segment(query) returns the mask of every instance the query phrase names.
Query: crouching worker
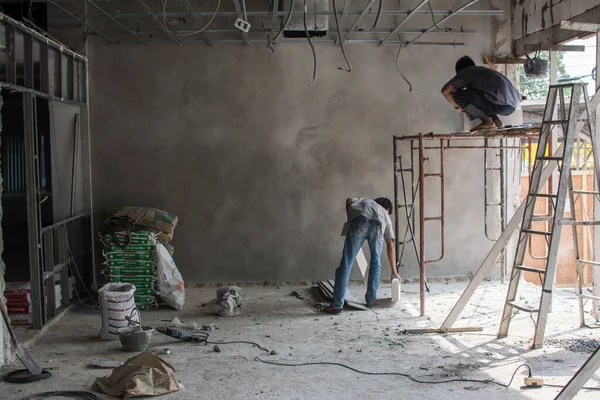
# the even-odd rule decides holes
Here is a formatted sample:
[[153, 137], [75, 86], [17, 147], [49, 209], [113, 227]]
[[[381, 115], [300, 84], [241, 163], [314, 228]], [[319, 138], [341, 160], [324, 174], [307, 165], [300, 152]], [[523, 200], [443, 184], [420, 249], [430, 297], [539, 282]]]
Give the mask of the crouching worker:
[[376, 294], [378, 286], [381, 268], [380, 260], [384, 241], [385, 239], [388, 258], [392, 269], [392, 278], [401, 279], [397, 271], [394, 241], [394, 234], [390, 217], [392, 210], [392, 202], [386, 198], [378, 198], [374, 200], [362, 198], [346, 199], [346, 209], [349, 226], [345, 241], [341, 262], [335, 273], [335, 280], [333, 300], [330, 306], [326, 307], [323, 311], [332, 314], [338, 314], [342, 312], [349, 276], [356, 256], [364, 242], [368, 242], [371, 256], [368, 277], [367, 291], [365, 296], [366, 306], [370, 308], [376, 305]]
[[443, 86], [441, 92], [448, 102], [460, 113], [464, 112], [470, 120], [481, 119], [482, 123], [470, 131], [484, 129], [503, 128], [504, 124], [498, 116], [507, 116], [513, 113], [518, 105], [520, 96], [516, 88], [505, 76], [494, 70], [483, 66], [476, 66], [473, 60], [468, 56], [464, 56], [457, 61], [455, 66], [456, 76]]

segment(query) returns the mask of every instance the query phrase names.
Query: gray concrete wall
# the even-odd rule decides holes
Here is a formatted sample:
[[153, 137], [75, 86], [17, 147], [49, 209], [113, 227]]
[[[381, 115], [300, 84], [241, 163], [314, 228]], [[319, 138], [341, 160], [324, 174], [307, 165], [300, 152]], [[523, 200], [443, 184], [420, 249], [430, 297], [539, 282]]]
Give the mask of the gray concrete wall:
[[[161, 208], [177, 214], [181, 220], [174, 236], [175, 260], [187, 282], [330, 279], [339, 262], [343, 241], [339, 234], [345, 218], [344, 199], [351, 196], [393, 196], [392, 157], [392, 136], [434, 131], [445, 132], [460, 130], [460, 119], [439, 93], [441, 86], [453, 76], [455, 60], [466, 53], [479, 61], [484, 54], [506, 54], [510, 45], [510, 8], [506, 1], [486, 1], [484, 6], [505, 8], [505, 17], [471, 17], [453, 24], [477, 29], [477, 36], [457, 35], [457, 41], [464, 40], [468, 46], [413, 46], [403, 50], [398, 65], [414, 86], [411, 94], [394, 67], [397, 47], [349, 46], [347, 51], [355, 70], [349, 74], [336, 69], [344, 64], [339, 49], [331, 45], [317, 45], [318, 79], [311, 89], [312, 57], [308, 45], [278, 45], [275, 55], [261, 46], [130, 46], [112, 47], [92, 37], [89, 42], [93, 179], [95, 213], [120, 205], [137, 205]], [[462, 275], [477, 268], [492, 243], [483, 237], [483, 155], [479, 152], [448, 152], [446, 160], [446, 258], [428, 269], [430, 275]], [[427, 185], [427, 210], [435, 215], [440, 190]], [[428, 230], [428, 257], [434, 257], [440, 241], [434, 227]], [[417, 266], [410, 252], [401, 275], [408, 278], [419, 275]], [[389, 266], [385, 261], [382, 278], [388, 278]], [[433, 156], [429, 169], [436, 170]], [[422, 18], [419, 25], [430, 23]]]

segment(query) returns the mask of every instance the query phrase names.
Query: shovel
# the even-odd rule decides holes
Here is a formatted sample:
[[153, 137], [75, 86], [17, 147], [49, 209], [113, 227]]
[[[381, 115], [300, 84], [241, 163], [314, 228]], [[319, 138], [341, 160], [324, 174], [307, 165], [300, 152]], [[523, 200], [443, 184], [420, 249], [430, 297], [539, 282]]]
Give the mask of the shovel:
[[21, 347], [18, 342], [13, 330], [4, 304], [0, 300], [0, 310], [1, 310], [3, 319], [8, 329], [12, 344], [14, 345], [17, 357], [32, 375], [39, 375], [42, 373], [42, 369], [38, 363], [34, 360], [32, 356], [28, 350]]

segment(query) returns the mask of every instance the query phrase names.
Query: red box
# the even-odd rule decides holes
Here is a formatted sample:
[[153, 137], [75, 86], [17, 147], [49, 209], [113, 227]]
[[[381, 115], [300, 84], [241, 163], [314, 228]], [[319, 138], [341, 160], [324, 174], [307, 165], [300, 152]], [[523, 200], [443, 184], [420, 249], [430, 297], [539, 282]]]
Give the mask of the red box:
[[7, 312], [10, 314], [32, 314], [31, 305], [27, 303], [10, 303], [8, 304], [7, 305]]

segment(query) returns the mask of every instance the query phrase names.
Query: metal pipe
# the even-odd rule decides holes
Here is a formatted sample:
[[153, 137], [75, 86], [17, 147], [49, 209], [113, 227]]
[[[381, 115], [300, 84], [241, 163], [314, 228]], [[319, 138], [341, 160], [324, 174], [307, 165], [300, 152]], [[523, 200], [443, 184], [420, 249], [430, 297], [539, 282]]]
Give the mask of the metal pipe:
[[[533, 126], [529, 128], [519, 128], [514, 131], [509, 131], [498, 133], [474, 134], [467, 132], [462, 132], [442, 134], [436, 134], [430, 133], [422, 135], [424, 140], [429, 140], [448, 139], [446, 140], [464, 139], [468, 140], [481, 139], [515, 138], [535, 138], [539, 137], [539, 126], [535, 127]], [[420, 135], [410, 135], [408, 136], [402, 136], [398, 137], [398, 140], [415, 140], [419, 139]]]
[[[481, 150], [490, 149], [523, 149], [526, 147], [516, 146], [452, 146], [450, 147], [446, 146], [444, 147], [445, 151], [450, 150], [454, 150], [477, 149], [483, 149]], [[440, 146], [428, 146], [424, 147], [425, 150], [434, 149], [440, 149]]]
[[[456, 46], [464, 46], [463, 42], [456, 43], [452, 42], [420, 42], [415, 45], [429, 45], [434, 46], [441, 45]], [[230, 44], [245, 44], [245, 41], [241, 39], [213, 39], [211, 43]], [[371, 40], [351, 39], [346, 41], [347, 44], [375, 44], [380, 42], [377, 40]], [[282, 43], [301, 44], [306, 44], [306, 42], [298, 39], [282, 39], [277, 42], [278, 44]], [[335, 40], [331, 39], [311, 39], [314, 45], [316, 43], [335, 44]], [[264, 39], [249, 39], [249, 44], [257, 43], [262, 44], [266, 43]], [[181, 44], [188, 44], [201, 43], [201, 40], [184, 40]], [[161, 40], [156, 40], [150, 44], [160, 44], [169, 43], [169, 41]], [[398, 45], [408, 43], [404, 41], [397, 41], [393, 42], [387, 42], [389, 43]], [[121, 45], [128, 44], [127, 42], [122, 42]]]
[[349, 35], [360, 21], [366, 14], [372, 4], [375, 0], [369, 0], [368, 2], [362, 11], [354, 22], [349, 29], [349, 32], [344, 35], [343, 41], [347, 41], [346, 40]]
[[[502, 10], [457, 10], [452, 12], [452, 16], [456, 15], [469, 16], [500, 16], [505, 14]], [[196, 14], [202, 18], [215, 16], [215, 18], [237, 18], [237, 12], [230, 12], [220, 11], [215, 14], [212, 12], [197, 12]], [[398, 16], [407, 15], [412, 10], [383, 10], [381, 13], [382, 16]], [[263, 11], [247, 11], [246, 15], [249, 17], [272, 17], [272, 11], [267, 10]], [[119, 13], [119, 18], [137, 18], [146, 16], [146, 13]], [[323, 16], [333, 16], [333, 10], [315, 11], [310, 15]], [[165, 17], [184, 17], [190, 14], [183, 12], [166, 12]], [[433, 10], [433, 15], [440, 15], [447, 16], [449, 10]], [[346, 15], [360, 15], [363, 10], [348, 10]], [[414, 15], [431, 15], [430, 10], [420, 10]], [[91, 18], [101, 17], [101, 14], [86, 14], [80, 17]], [[287, 15], [287, 11], [279, 11], [275, 13], [278, 17]], [[364, 15], [376, 15], [377, 11], [369, 10]], [[437, 22], [438, 24], [444, 20]]]
[[445, 230], [444, 228], [445, 224], [444, 220], [445, 215], [444, 211], [445, 197], [444, 174], [444, 148], [443, 139], [440, 139], [440, 173], [430, 174], [424, 174], [424, 177], [430, 176], [440, 178], [440, 216], [436, 217], [424, 217], [425, 221], [440, 221], [440, 237], [441, 245], [440, 256], [436, 259], [429, 260], [425, 260], [425, 264], [428, 264], [438, 262], [442, 260], [445, 254]]
[[150, 9], [143, 0], [138, 0], [139, 3], [142, 7], [146, 13], [161, 29], [171, 40], [173, 42], [179, 45], [181, 45], [181, 41], [175, 37], [171, 31], [166, 27], [164, 23], [159, 20], [156, 16]]
[[379, 43], [379, 47], [385, 44], [390, 38], [391, 37], [398, 32], [401, 28], [422, 6], [426, 5], [429, 1], [430, 0], [423, 0], [420, 4], [415, 7], [392, 31], [386, 38]]
[[64, 13], [68, 15], [75, 20], [79, 22], [88, 29], [92, 32], [100, 36], [101, 36], [110, 42], [118, 46], [120, 44], [119, 43], [113, 40], [104, 34], [92, 28], [84, 21], [52, 0], [47, 0], [47, 2], [51, 4], [60, 10]]
[[436, 28], [436, 25], [439, 24], [443, 23], [465, 9], [474, 4], [478, 2], [480, 0], [472, 0], [468, 3], [467, 3], [458, 9], [449, 13], [448, 15], [439, 21], [435, 23], [426, 31], [422, 33], [415, 38], [410, 41], [409, 42], [406, 46], [408, 46], [414, 42], [427, 33]]
[[420, 316], [425, 315], [425, 237], [425, 223], [424, 210], [425, 206], [424, 197], [424, 147], [423, 136], [422, 132], [419, 136], [419, 155], [418, 153], [419, 171], [418, 181], [419, 189], [419, 262], [420, 284]]
[[[202, 27], [202, 21], [201, 19], [194, 10], [188, 0], [181, 0], [184, 4], [188, 10], [190, 14], [192, 14], [195, 19], [197, 23], [199, 28]], [[205, 30], [200, 33], [200, 34], [203, 39], [209, 47], [212, 47], [212, 44], [207, 34], [206, 30]]]
[[[106, 17], [108, 18], [121, 27], [127, 32], [135, 37], [141, 42], [146, 45], [150, 44], [141, 38], [139, 36], [124, 25], [118, 20], [105, 11], [91, 0], [85, 0], [87, 3], [99, 11]], [[83, 18], [89, 18], [91, 17], [87, 14], [83, 16], [85, 17]]]
[[[416, 246], [414, 230], [414, 218], [415, 202], [418, 188], [414, 188], [414, 178], [411, 188], [411, 197], [410, 212], [408, 209], [408, 201], [406, 195], [406, 184], [403, 173], [404, 169], [400, 158], [400, 167], [402, 182], [403, 190], [403, 194], [405, 214], [407, 219], [407, 228], [405, 232], [405, 242], [408, 231], [411, 235], [411, 239], [417, 260], [418, 264], [420, 259], [419, 252]], [[402, 259], [405, 246], [405, 244], [403, 244], [402, 252], [399, 259]], [[410, 168], [411, 175], [414, 175], [414, 172], [413, 168]], [[413, 222], [411, 223], [411, 218]], [[412, 149], [411, 152], [412, 155]]]
[[[475, 29], [451, 30], [437, 32], [435, 33], [446, 34], [457, 34], [457, 33], [469, 35], [478, 33]], [[237, 33], [240, 31], [236, 28], [230, 28], [218, 29], [207, 29], [203, 32], [215, 34], [224, 33]], [[376, 28], [369, 30], [358, 30], [353, 33], [389, 33], [393, 28]], [[417, 34], [425, 31], [427, 29], [411, 28], [400, 29], [400, 33], [408, 33]], [[264, 28], [258, 27], [256, 28], [252, 28], [252, 33], [272, 33], [272, 28]], [[139, 35], [151, 35], [162, 32], [161, 30], [140, 30], [136, 32]], [[124, 32], [115, 30], [116, 31], [96, 31], [97, 34], [112, 35], [124, 35]], [[179, 29], [173, 32], [180, 33], [190, 33], [197, 31], [194, 29]], [[80, 26], [76, 24], [68, 24], [69, 27]], [[349, 29], [341, 29], [344, 33], [349, 32]], [[64, 25], [52, 25], [55, 27], [59, 27]], [[87, 33], [87, 35], [91, 35], [91, 33]]]
[[49, 231], [54, 230], [60, 227], [76, 220], [83, 219], [90, 217], [90, 214], [86, 213], [83, 213], [63, 220], [54, 224], [41, 228], [41, 233], [45, 233]]

